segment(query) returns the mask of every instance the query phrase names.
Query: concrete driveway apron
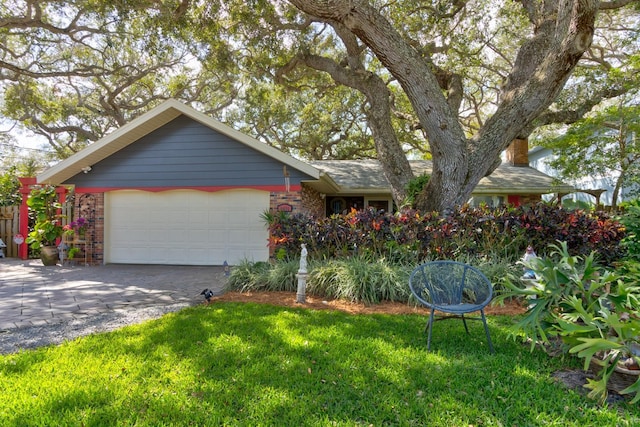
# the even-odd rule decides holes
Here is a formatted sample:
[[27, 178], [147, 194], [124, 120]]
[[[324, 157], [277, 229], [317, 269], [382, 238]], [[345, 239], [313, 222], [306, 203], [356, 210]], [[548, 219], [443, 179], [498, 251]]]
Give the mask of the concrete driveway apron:
[[201, 291], [208, 287], [217, 295], [223, 293], [227, 278], [223, 267], [197, 266], [138, 265], [62, 266], [45, 267], [39, 260], [0, 259], [0, 331], [27, 326], [39, 326], [117, 310], [125, 310], [130, 307], [149, 307], [182, 303], [191, 305], [204, 302]]

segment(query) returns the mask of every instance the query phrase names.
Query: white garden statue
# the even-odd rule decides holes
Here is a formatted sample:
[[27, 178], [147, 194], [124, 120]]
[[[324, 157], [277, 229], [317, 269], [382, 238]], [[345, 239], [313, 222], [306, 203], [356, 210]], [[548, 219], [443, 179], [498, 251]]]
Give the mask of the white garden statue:
[[308, 253], [305, 244], [301, 244], [301, 248], [300, 265], [298, 273], [307, 273], [307, 257]]
[[306, 299], [306, 289], [307, 267], [307, 250], [305, 244], [301, 244], [301, 248], [300, 265], [298, 273], [297, 272], [298, 283], [296, 299], [296, 302], [301, 303], [305, 303]]

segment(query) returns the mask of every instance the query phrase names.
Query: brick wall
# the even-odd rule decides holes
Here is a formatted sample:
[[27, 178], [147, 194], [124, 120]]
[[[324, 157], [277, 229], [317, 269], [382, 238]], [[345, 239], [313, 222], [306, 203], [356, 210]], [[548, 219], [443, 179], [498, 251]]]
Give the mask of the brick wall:
[[87, 238], [88, 242], [86, 249], [88, 251], [87, 262], [94, 265], [99, 265], [104, 263], [104, 216], [105, 212], [104, 199], [104, 193], [77, 193], [75, 197], [74, 217], [73, 220], [77, 220], [78, 217], [83, 217], [89, 221], [89, 225], [87, 230], [88, 236]]
[[302, 200], [300, 192], [272, 192], [270, 195], [270, 204], [269, 209], [271, 212], [275, 212], [279, 210], [289, 210], [286, 208], [290, 207], [292, 213], [300, 213], [302, 206]]
[[506, 151], [506, 158], [509, 163], [515, 166], [529, 166], [528, 151], [528, 139], [514, 139], [511, 144]]
[[301, 196], [302, 200], [302, 211], [308, 215], [317, 218], [321, 218], [325, 217], [325, 200], [319, 192], [309, 187], [302, 185], [302, 192]]

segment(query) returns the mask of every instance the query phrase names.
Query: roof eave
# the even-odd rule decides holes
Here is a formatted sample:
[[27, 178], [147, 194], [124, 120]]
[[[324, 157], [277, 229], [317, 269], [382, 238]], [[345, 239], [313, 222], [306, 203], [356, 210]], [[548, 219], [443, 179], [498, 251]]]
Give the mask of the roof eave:
[[179, 116], [184, 115], [210, 128], [250, 147], [284, 164], [300, 171], [318, 180], [320, 176], [320, 171], [314, 167], [279, 151], [212, 118], [174, 99], [169, 99], [155, 108], [147, 112], [85, 148], [41, 173], [37, 178], [37, 183], [59, 184], [64, 182], [73, 176], [81, 172], [83, 168], [90, 167], [164, 125]]
[[564, 186], [560, 186], [533, 188], [504, 188], [496, 187], [492, 188], [480, 187], [476, 187], [471, 194], [507, 194], [516, 195], [539, 194], [550, 194], [571, 192], [575, 191], [575, 187], [563, 185]]

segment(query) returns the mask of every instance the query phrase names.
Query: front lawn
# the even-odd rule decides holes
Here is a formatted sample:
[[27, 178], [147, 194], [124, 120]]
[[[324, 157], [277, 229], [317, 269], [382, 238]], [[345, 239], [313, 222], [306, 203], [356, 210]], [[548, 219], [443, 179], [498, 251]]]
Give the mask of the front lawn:
[[434, 324], [433, 352], [427, 352], [424, 331], [425, 318], [417, 315], [351, 315], [335, 311], [319, 311], [254, 304], [218, 302], [211, 305], [189, 308], [154, 321], [104, 334], [85, 337], [62, 345], [0, 357], [0, 426], [198, 425], [385, 425], [472, 426], [583, 425], [615, 426], [640, 424], [640, 408], [624, 403], [611, 408], [598, 406], [596, 402], [553, 381], [551, 373], [572, 362], [571, 369], [580, 366], [580, 362], [552, 358], [508, 338], [507, 328], [514, 320], [504, 315], [488, 318], [497, 355], [490, 355], [480, 321], [470, 323], [471, 335], [466, 335], [461, 322], [452, 320]]

